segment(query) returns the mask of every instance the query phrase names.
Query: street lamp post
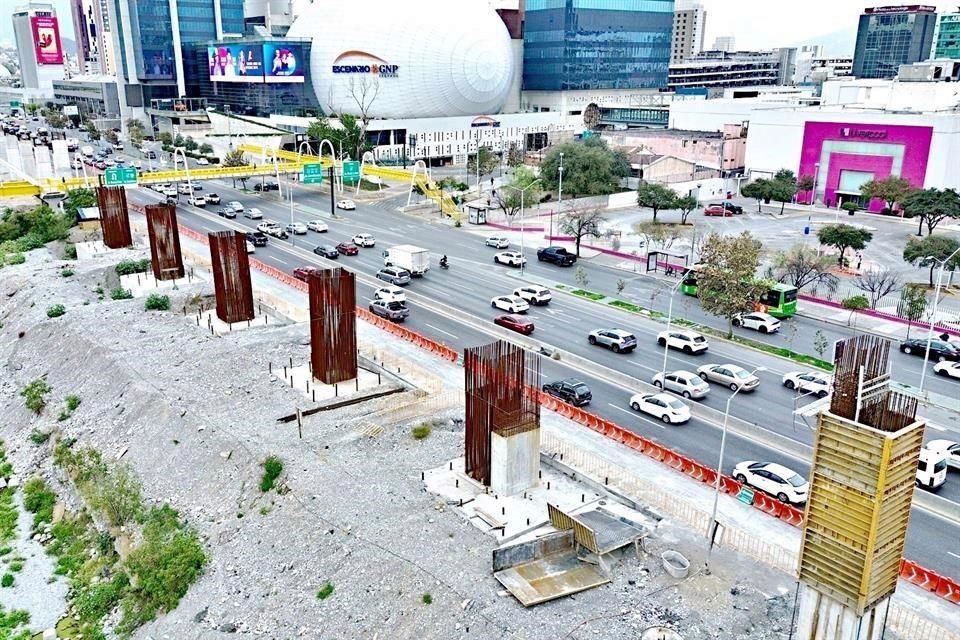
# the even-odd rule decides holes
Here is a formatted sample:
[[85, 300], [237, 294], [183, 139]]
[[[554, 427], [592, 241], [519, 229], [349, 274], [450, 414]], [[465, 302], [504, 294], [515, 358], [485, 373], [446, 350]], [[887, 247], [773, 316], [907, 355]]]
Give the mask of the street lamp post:
[[[291, 245], [295, 246], [295, 234], [293, 229], [294, 219], [293, 177], [293, 175], [288, 173], [288, 187], [287, 187], [290, 206], [290, 235]], [[303, 147], [307, 148], [308, 154], [311, 150], [308, 141], [302, 141], [298, 148], [297, 165], [302, 168], [302, 163]]]
[[[717, 475], [715, 485], [715, 490], [711, 518], [708, 525], [707, 538], [707, 551], [704, 570], [707, 575], [711, 572], [709, 568], [717, 522], [717, 515], [718, 503], [722, 473], [722, 467], [724, 458], [728, 423], [730, 408], [732, 401], [743, 387], [739, 386], [727, 400], [724, 417], [718, 465], [716, 471]], [[751, 375], [761, 371], [765, 371], [767, 367], [761, 366], [751, 371]]]
[[938, 308], [939, 298], [942, 283], [942, 279], [945, 267], [950, 260], [960, 252], [960, 247], [940, 263], [940, 267], [938, 271], [937, 284], [935, 290], [935, 295], [934, 304], [928, 329], [926, 346], [924, 356], [924, 360], [919, 387], [921, 395], [924, 387], [926, 372], [929, 360], [931, 341]]
[[819, 162], [814, 165], [815, 170], [813, 183], [814, 182], [810, 203], [813, 207], [816, 203], [816, 197], [817, 191], [820, 166]]
[[672, 311], [674, 296], [677, 290], [683, 282], [683, 277], [671, 288], [670, 292], [667, 323], [666, 329], [667, 335], [667, 339], [664, 344], [664, 351], [662, 368], [661, 372], [663, 378], [662, 383], [665, 389], [665, 379], [668, 356], [669, 344], [669, 332], [671, 328], [672, 316]]
[[[559, 155], [559, 165], [558, 172], [559, 170], [558, 193], [558, 208], [562, 202], [563, 170], [564, 172], [563, 161], [564, 154], [562, 151]], [[551, 208], [550, 219], [550, 224], [548, 244], [552, 244], [553, 230], [553, 211]]]
[[511, 185], [507, 185], [506, 188], [511, 188], [520, 192], [521, 199], [520, 216], [520, 229], [521, 237], [520, 241], [521, 249], [520, 273], [522, 277], [524, 266], [524, 236], [525, 236], [523, 224], [524, 214], [524, 201], [525, 191], [531, 188], [537, 183], [542, 180], [539, 178], [531, 182], [525, 187], [521, 189]]

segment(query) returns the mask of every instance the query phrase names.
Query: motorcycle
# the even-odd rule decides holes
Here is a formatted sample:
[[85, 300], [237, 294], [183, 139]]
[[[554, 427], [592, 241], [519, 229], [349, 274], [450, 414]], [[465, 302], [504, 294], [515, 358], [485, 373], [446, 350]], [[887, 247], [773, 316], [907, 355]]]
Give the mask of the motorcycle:
[[439, 263], [440, 268], [445, 270], [449, 268], [449, 266], [447, 262], [443, 260], [442, 259]]

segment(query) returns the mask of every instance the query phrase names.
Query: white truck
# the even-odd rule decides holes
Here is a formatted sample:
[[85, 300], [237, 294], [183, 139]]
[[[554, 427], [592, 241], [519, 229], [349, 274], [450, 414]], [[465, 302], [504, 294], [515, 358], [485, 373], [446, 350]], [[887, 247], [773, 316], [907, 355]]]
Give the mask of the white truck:
[[94, 154], [94, 150], [92, 146], [87, 145], [80, 149], [81, 153], [84, 157], [91, 158]]
[[417, 277], [422, 276], [430, 269], [429, 251], [423, 248], [411, 245], [397, 245], [383, 251], [384, 262], [384, 266], [395, 266], [405, 269], [410, 272], [411, 276]]

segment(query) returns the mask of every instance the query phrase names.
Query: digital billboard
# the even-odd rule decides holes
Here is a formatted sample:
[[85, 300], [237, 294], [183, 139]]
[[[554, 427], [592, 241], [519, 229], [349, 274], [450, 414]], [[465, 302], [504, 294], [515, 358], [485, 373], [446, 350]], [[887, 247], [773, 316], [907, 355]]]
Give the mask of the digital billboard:
[[213, 82], [240, 82], [247, 83], [254, 82], [258, 83], [263, 82], [263, 51], [260, 44], [253, 45], [231, 44], [224, 44], [208, 48], [209, 79]]
[[174, 77], [174, 62], [171, 50], [163, 49], [153, 49], [143, 48], [142, 52], [144, 69], [141, 77], [144, 79], [170, 79]]
[[271, 83], [305, 83], [304, 72], [306, 62], [301, 45], [285, 42], [263, 43], [263, 65], [266, 82]]
[[36, 61], [40, 64], [63, 64], [63, 55], [57, 18], [52, 16], [32, 16], [31, 23], [35, 47]]

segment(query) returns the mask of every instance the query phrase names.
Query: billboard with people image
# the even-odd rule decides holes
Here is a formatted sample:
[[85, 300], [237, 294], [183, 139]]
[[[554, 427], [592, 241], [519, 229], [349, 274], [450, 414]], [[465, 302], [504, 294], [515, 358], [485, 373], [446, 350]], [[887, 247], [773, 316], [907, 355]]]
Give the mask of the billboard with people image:
[[63, 64], [64, 59], [57, 18], [52, 16], [35, 16], [30, 19], [33, 34], [37, 64]]
[[209, 79], [214, 82], [263, 83], [263, 61], [261, 44], [223, 44], [216, 46], [208, 47]]
[[287, 42], [271, 42], [263, 44], [263, 66], [266, 82], [273, 83], [303, 83], [306, 62], [301, 45]]

